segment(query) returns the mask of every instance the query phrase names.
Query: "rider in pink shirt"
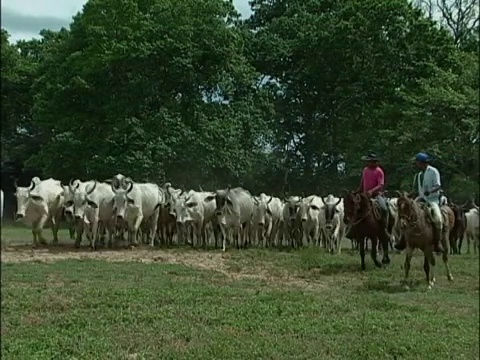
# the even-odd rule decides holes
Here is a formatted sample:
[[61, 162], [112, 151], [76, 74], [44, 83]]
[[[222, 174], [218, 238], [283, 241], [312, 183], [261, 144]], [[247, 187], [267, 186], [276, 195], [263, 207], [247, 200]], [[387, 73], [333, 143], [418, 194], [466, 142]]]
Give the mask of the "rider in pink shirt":
[[361, 181], [358, 191], [368, 194], [373, 198], [375, 198], [380, 207], [382, 211], [382, 217], [386, 225], [388, 220], [388, 216], [389, 212], [387, 206], [387, 202], [383, 196], [383, 192], [385, 183], [385, 179], [383, 170], [379, 166], [377, 157], [374, 153], [370, 153], [366, 156], [362, 156], [363, 161], [367, 162], [367, 166], [363, 169]]

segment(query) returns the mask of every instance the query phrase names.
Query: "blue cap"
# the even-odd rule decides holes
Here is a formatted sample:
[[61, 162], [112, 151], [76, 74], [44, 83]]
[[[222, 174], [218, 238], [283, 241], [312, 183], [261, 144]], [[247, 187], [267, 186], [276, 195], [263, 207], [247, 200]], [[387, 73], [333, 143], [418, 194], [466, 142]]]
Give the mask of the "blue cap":
[[415, 155], [415, 161], [420, 162], [427, 163], [430, 159], [430, 158], [427, 153], [420, 152]]

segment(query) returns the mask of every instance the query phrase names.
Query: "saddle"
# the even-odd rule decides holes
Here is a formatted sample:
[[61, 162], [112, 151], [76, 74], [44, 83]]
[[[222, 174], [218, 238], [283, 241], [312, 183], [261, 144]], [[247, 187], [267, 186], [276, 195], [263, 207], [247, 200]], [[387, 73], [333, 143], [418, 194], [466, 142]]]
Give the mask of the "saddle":
[[[425, 214], [425, 218], [427, 223], [433, 225], [433, 211], [430, 204], [423, 201], [418, 203], [420, 204], [419, 205], [424, 212]], [[444, 206], [440, 206], [441, 213], [442, 217], [442, 220], [444, 224], [448, 222], [448, 214], [447, 210]]]

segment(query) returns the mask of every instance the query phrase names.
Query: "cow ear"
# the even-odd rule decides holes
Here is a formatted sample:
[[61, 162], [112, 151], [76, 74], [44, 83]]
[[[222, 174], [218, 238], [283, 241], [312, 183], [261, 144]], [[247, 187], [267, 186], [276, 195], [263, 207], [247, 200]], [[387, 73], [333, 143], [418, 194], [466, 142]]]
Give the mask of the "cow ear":
[[227, 197], [226, 200], [227, 204], [231, 206], [233, 205], [233, 203], [229, 197]]
[[207, 196], [204, 200], [206, 202], [210, 202], [214, 200], [215, 200], [215, 196], [211, 195]]
[[127, 196], [127, 203], [133, 205], [134, 203], [134, 199], [131, 198]]

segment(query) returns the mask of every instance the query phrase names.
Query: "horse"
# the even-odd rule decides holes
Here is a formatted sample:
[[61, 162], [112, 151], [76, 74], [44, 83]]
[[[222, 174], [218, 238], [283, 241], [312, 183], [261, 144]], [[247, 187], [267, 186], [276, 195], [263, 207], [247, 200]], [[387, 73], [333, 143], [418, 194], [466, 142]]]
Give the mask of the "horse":
[[[352, 191], [350, 192], [346, 191], [346, 195], [344, 199], [344, 222], [349, 229], [348, 234], [353, 239], [359, 244], [361, 261], [361, 269], [363, 272], [366, 268], [365, 263], [365, 248], [366, 238], [370, 238], [372, 242], [371, 251], [371, 257], [376, 267], [381, 268], [383, 264], [389, 264], [390, 260], [388, 254], [388, 250], [390, 236], [381, 221], [381, 214], [379, 206], [377, 202], [373, 201], [369, 195], [360, 192]], [[380, 240], [383, 250], [382, 264], [377, 260], [377, 244]]]
[[[417, 202], [409, 194], [405, 193], [399, 195], [397, 203], [399, 225], [406, 242], [406, 254], [404, 266], [405, 275], [404, 282], [407, 289], [408, 289], [407, 281], [409, 273], [411, 261], [414, 249], [418, 248], [422, 250], [424, 255], [424, 269], [429, 290], [433, 287], [435, 282], [435, 278], [431, 267], [435, 267], [435, 258], [433, 254], [433, 225], [432, 216], [430, 210], [426, 204]], [[450, 271], [448, 263], [448, 247], [449, 233], [454, 224], [455, 218], [453, 211], [447, 206], [441, 206], [441, 211], [443, 219], [443, 226], [441, 234], [441, 243], [443, 248], [442, 259], [446, 269], [448, 281], [452, 281], [453, 277]]]
[[463, 239], [465, 235], [467, 222], [464, 209], [467, 207], [468, 201], [461, 206], [450, 202], [449, 201], [448, 205], [453, 212], [455, 217], [453, 226], [450, 230], [449, 243], [450, 241], [450, 255], [455, 254], [460, 254], [462, 245]]

